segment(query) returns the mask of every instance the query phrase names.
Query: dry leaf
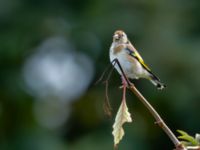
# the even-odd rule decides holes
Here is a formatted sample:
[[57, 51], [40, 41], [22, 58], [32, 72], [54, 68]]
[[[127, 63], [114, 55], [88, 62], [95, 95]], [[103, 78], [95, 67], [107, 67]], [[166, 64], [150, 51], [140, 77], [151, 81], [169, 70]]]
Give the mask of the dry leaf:
[[128, 108], [126, 104], [126, 101], [124, 100], [122, 100], [122, 102], [116, 116], [114, 125], [113, 126], [113, 131], [112, 133], [114, 137], [114, 145], [117, 146], [117, 145], [123, 137], [124, 135], [124, 131], [123, 127], [122, 127], [125, 122], [132, 122], [131, 114], [128, 112]]

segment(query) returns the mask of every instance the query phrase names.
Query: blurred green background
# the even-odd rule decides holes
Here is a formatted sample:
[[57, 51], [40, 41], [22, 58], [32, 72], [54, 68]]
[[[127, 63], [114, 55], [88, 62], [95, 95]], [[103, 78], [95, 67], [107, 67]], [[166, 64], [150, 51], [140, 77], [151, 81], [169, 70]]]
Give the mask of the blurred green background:
[[[107, 118], [103, 110], [103, 105], [105, 97], [105, 86], [101, 84], [94, 84], [109, 63], [109, 48], [111, 44], [113, 32], [118, 29], [123, 29], [148, 64], [167, 86], [167, 90], [159, 91], [148, 81], [144, 80], [135, 81], [136, 86], [157, 110], [172, 130], [181, 129], [193, 135], [199, 131], [200, 81], [200, 0], [171, 0], [165, 1], [157, 0], [58, 0], [0, 0], [0, 7], [0, 124], [0, 150], [108, 150], [113, 149], [112, 125], [114, 121], [114, 116], [120, 104], [122, 92], [118, 88], [121, 83], [118, 73], [114, 71], [109, 86], [109, 95], [113, 111], [113, 118]], [[127, 103], [133, 118], [134, 123], [125, 125], [126, 134], [118, 149], [153, 150], [157, 149], [168, 150], [173, 148], [173, 144], [159, 127], [154, 124], [154, 119], [132, 93], [128, 92]]]

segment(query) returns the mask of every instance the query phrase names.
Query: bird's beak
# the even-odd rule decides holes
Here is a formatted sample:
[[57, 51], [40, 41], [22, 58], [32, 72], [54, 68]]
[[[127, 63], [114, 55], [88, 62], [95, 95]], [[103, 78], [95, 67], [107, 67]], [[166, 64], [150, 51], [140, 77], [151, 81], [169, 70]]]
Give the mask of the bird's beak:
[[117, 34], [116, 33], [113, 37], [114, 39], [119, 40], [119, 35]]

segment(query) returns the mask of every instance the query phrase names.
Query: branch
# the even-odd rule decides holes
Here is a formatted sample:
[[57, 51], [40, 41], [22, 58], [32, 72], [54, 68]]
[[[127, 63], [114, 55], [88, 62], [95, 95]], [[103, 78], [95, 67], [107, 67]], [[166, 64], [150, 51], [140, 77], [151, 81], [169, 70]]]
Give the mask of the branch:
[[149, 111], [153, 117], [154, 117], [156, 121], [155, 123], [158, 124], [159, 127], [161, 127], [171, 140], [174, 144], [176, 148], [176, 150], [186, 150], [186, 149], [176, 137], [166, 124], [160, 116], [147, 100], [145, 98], [137, 89], [132, 83], [129, 87], [129, 88], [138, 98], [144, 105]]
[[112, 63], [114, 62], [113, 66], [115, 66], [117, 64], [120, 69], [122, 74], [121, 75], [123, 76], [127, 83], [128, 88], [135, 94], [144, 105], [149, 111], [153, 117], [154, 117], [156, 121], [155, 123], [159, 125], [168, 136], [174, 144], [176, 149], [174, 150], [186, 150], [188, 149], [183, 146], [183, 145], [176, 137], [166, 124], [162, 119], [158, 113], [156, 111], [151, 105], [137, 89], [128, 79], [125, 74], [120, 63], [116, 57], [111, 63]]

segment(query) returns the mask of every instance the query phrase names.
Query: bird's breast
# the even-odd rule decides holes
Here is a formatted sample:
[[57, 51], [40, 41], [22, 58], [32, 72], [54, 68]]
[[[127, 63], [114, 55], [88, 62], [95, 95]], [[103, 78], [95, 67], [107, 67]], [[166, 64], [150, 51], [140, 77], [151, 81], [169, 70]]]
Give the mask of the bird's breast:
[[[111, 46], [110, 53], [110, 60], [112, 63], [112, 60], [117, 59], [118, 59], [118, 60], [120, 64], [123, 69], [124, 73], [128, 76], [126, 77], [132, 78], [136, 78], [136, 79], [141, 75], [139, 74], [143, 74], [143, 70], [144, 70], [141, 65], [136, 59], [131, 56], [126, 52], [125, 48], [123, 48], [120, 50], [116, 50], [116, 48], [112, 47]], [[121, 71], [118, 65], [116, 63], [115, 66], [114, 66], [119, 73], [121, 74]]]
[[[120, 49], [121, 50], [114, 48], [112, 49], [111, 47], [110, 54], [110, 59], [111, 63], [114, 59], [118, 59], [119, 62], [125, 73], [126, 74], [130, 74], [128, 73], [132, 72], [132, 64], [133, 66], [132, 61], [131, 63], [128, 59], [127, 61], [127, 54], [124, 48]], [[116, 64], [115, 63], [115, 67], [120, 74], [121, 74], [121, 71], [118, 65]]]
[[113, 54], [117, 54], [122, 52], [125, 48], [125, 46], [123, 45], [117, 45], [119, 46], [115, 46], [113, 49]]

